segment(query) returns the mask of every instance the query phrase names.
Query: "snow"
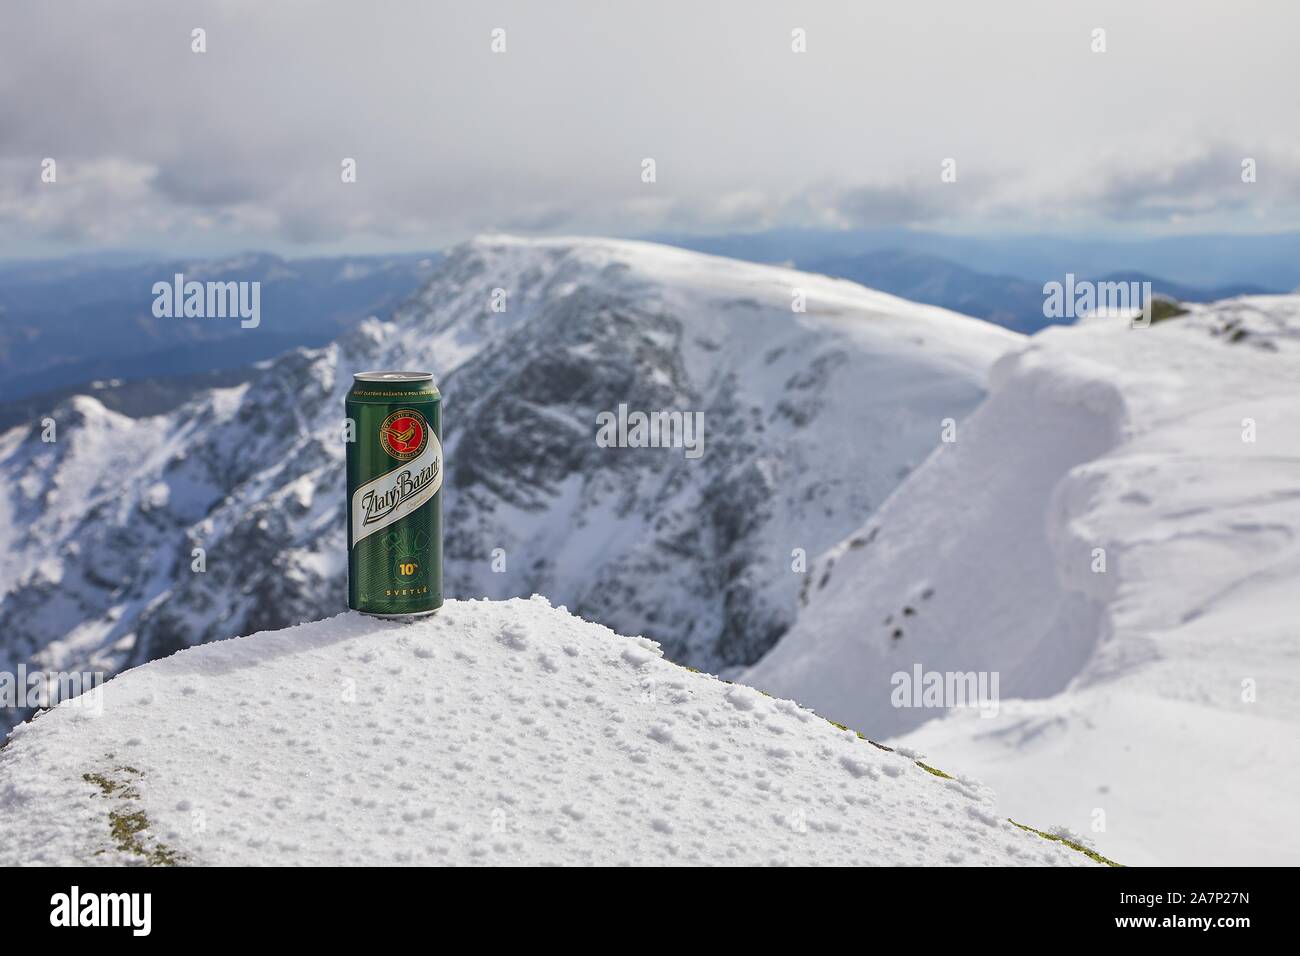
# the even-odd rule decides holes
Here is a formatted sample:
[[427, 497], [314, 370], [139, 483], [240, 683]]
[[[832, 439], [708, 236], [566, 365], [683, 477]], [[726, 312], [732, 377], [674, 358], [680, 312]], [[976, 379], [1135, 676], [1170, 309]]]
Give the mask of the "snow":
[[[486, 561], [449, 561], [459, 594], [503, 597], [540, 591], [614, 627], [654, 633], [685, 663], [717, 670], [751, 661], [793, 616], [799, 580], [789, 569], [794, 547], [814, 554], [837, 540], [893, 488], [902, 474], [930, 448], [944, 417], [963, 417], [982, 397], [988, 366], [1020, 337], [995, 326], [865, 289], [849, 282], [640, 242], [582, 238], [528, 239], [489, 235], [467, 244], [474, 257], [473, 280], [485, 298], [494, 274], [532, 277], [528, 283], [514, 282], [508, 311], [486, 320], [513, 352], [527, 348], [526, 330], [540, 349], [563, 337], [600, 337], [599, 316], [609, 313], [639, 318], [624, 340], [638, 391], [671, 381], [648, 408], [699, 411], [705, 420], [705, 458], [682, 462], [680, 454], [638, 458], [639, 468], [623, 468], [637, 451], [609, 450], [547, 486], [528, 483], [512, 494], [447, 492], [447, 514], [472, 525], [484, 551], [498, 547], [511, 556], [504, 571]], [[581, 447], [592, 433], [594, 413], [630, 400], [623, 373], [570, 391], [599, 396], [595, 405], [528, 402], [527, 415], [561, 447]], [[445, 391], [474, 425], [502, 403], [522, 407], [518, 390], [502, 388], [483, 399], [460, 392], [454, 372]], [[447, 460], [467, 465], [468, 440], [452, 426]], [[613, 367], [621, 356], [604, 343], [592, 368]], [[795, 289], [804, 296], [807, 312], [791, 310]], [[500, 471], [500, 461], [486, 461], [477, 470]], [[735, 637], [745, 621], [746, 640]]]
[[[648, 639], [622, 637], [536, 598], [503, 602], [451, 601], [436, 615], [409, 624], [352, 615], [202, 646], [125, 672], [99, 689], [95, 707], [75, 699], [17, 728], [0, 757], [0, 864], [105, 864], [170, 861], [201, 864], [960, 864], [1091, 865], [1088, 856], [1007, 823], [987, 788], [971, 780], [941, 780], [902, 755], [884, 751], [799, 707], [668, 663]], [[148, 825], [121, 846], [111, 834], [112, 814], [142, 814]]]
[[[266, 364], [248, 384], [205, 392], [164, 416], [138, 420], [111, 413], [95, 399], [71, 399], [54, 410], [60, 440], [48, 445], [29, 427], [0, 435], [0, 483], [18, 492], [0, 502], [0, 669], [23, 661], [59, 669], [127, 666], [190, 644], [326, 616], [342, 609], [343, 400], [354, 370], [416, 366], [433, 371], [444, 394], [448, 483], [445, 489], [447, 594], [504, 599], [538, 592], [610, 627], [656, 638], [682, 663], [729, 674], [757, 659], [795, 618], [801, 577], [790, 570], [795, 548], [814, 556], [856, 528], [932, 447], [944, 418], [963, 419], [983, 399], [992, 361], [1022, 339], [1002, 328], [828, 278], [643, 243], [601, 239], [522, 240], [494, 235], [451, 250], [425, 287], [386, 322], [373, 318], [325, 349], [292, 351]], [[635, 410], [701, 414], [705, 455], [688, 461], [680, 449], [601, 448], [596, 445], [596, 415], [625, 403]], [[205, 549], [205, 571], [192, 570], [195, 547]], [[53, 555], [60, 583], [39, 570]], [[507, 292], [505, 311], [493, 311], [497, 289]], [[111, 650], [130, 637], [130, 656]], [[0, 730], [16, 717], [0, 709]], [[793, 311], [797, 290], [808, 311]]]
[[[793, 629], [743, 679], [761, 688], [797, 698], [833, 718], [987, 780], [1006, 796], [1006, 808], [1104, 841], [1108, 854], [1131, 864], [1294, 864], [1300, 861], [1300, 836], [1292, 826], [1300, 784], [1300, 667], [1294, 623], [1300, 616], [1300, 428], [1300, 296], [1246, 298], [1192, 308], [1190, 315], [1136, 330], [1119, 320], [1048, 330], [997, 361], [986, 401], [884, 504], [860, 531], [823, 556], [808, 573], [807, 603]], [[894, 707], [890, 698], [892, 675], [918, 665], [935, 672], [995, 672], [1001, 677], [1001, 706], [992, 718], [973, 710]], [[1255, 441], [1242, 440], [1253, 421]]]
[[[1249, 297], [1216, 304], [1141, 331], [1105, 317], [1031, 338], [832, 279], [627, 241], [486, 237], [461, 246], [392, 321], [370, 320], [332, 346], [278, 357], [250, 384], [210, 392], [157, 419], [129, 419], [84, 396], [60, 404], [56, 444], [26, 425], [0, 436], [0, 572], [0, 669], [116, 670], [190, 644], [330, 614], [343, 605], [341, 402], [354, 369], [416, 365], [434, 370], [446, 395], [448, 460], [467, 477], [446, 490], [448, 593], [506, 598], [541, 591], [592, 619], [664, 642], [682, 662], [724, 671], [999, 789], [1003, 815], [1088, 836], [1123, 863], [1297, 863], [1300, 849], [1291, 821], [1300, 784], [1300, 666], [1293, 628], [1300, 606], [1300, 428], [1300, 296]], [[451, 646], [548, 687], [500, 718], [516, 735], [592, 709], [587, 758], [626, 768], [641, 753], [667, 777], [705, 770], [675, 752], [730, 754], [743, 788], [780, 785], [807, 802], [805, 817], [858, 834], [875, 860], [894, 857], [843, 787], [911, 778], [904, 764], [869, 747], [799, 742], [771, 728], [826, 725], [791, 705], [673, 669], [646, 710], [636, 683], [570, 693], [584, 638], [520, 622], [476, 623], [498, 605], [453, 605], [467, 630], [440, 631], [454, 614], [399, 632], [406, 652], [380, 642], [382, 625], [340, 617], [316, 630], [257, 636], [326, 676], [303, 691], [241, 686], [205, 669], [190, 698], [216, 679], [228, 706], [197, 719], [180, 700], [178, 725], [201, 738], [215, 767], [248, 732], [262, 779], [276, 779], [266, 716], [306, 692], [335, 732], [322, 744], [300, 734], [291, 767], [305, 780], [314, 748], [341, 771], [359, 748], [351, 718], [382, 740], [389, 725], [371, 703], [341, 700], [337, 667], [379, 686], [389, 655], [410, 736], [429, 731], [414, 718], [436, 710], [466, 748], [497, 745], [487, 775], [521, 751], [418, 694], [475, 666], [441, 652]], [[594, 447], [594, 413], [637, 398], [655, 408], [706, 413], [704, 460]], [[666, 794], [747, 846], [670, 780], [647, 781], [609, 780], [642, 841], [673, 829], [680, 858], [734, 859], [655, 800]], [[244, 780], [211, 804], [195, 770], [161, 762], [139, 783], [145, 800], [173, 785], [237, 842], [271, 856], [271, 824], [229, 819], [258, 786]], [[997, 708], [893, 707], [892, 677], [921, 671], [999, 676]], [[532, 820], [612, 828], [572, 781], [560, 782], [563, 804], [527, 791], [530, 859], [545, 859]], [[99, 740], [98, 766], [165, 733], [129, 707], [100, 721], [129, 731]], [[133, 670], [109, 689], [151, 685], [156, 699], [172, 699], [161, 677], [184, 661], [225, 660], [241, 642]], [[512, 783], [504, 773], [468, 805], [440, 792], [436, 804], [474, 833]], [[601, 667], [625, 675], [666, 669], [644, 644], [628, 643]], [[196, 860], [211, 852], [164, 800], [156, 817]], [[401, 812], [362, 833], [397, 854]], [[396, 756], [366, 772], [427, 790]], [[10, 751], [71, 721], [60, 711], [21, 731]], [[9, 783], [16, 806], [55, 777]], [[408, 655], [425, 662], [418, 688], [402, 688]], [[797, 861], [797, 843], [767, 842], [760, 852]], [[415, 735], [402, 756], [447, 757]], [[604, 729], [626, 730], [643, 750], [620, 751]], [[323, 662], [320, 634], [356, 658]], [[283, 785], [265, 805], [310, 799]], [[797, 548], [817, 559], [804, 575], [791, 568]], [[791, 622], [794, 626], [753, 670], [743, 671]], [[941, 422], [956, 420], [957, 443], [940, 444]], [[206, 572], [190, 572], [195, 546], [207, 552]], [[495, 288], [509, 292], [506, 311], [489, 308]], [[793, 778], [773, 769], [784, 760], [808, 770]], [[495, 697], [509, 704], [517, 685], [496, 684]], [[697, 719], [736, 738], [703, 737]], [[750, 804], [727, 807], [756, 828]], [[479, 780], [452, 760], [448, 778]], [[807, 312], [791, 311], [793, 290], [806, 295]], [[243, 682], [274, 664], [238, 668]]]

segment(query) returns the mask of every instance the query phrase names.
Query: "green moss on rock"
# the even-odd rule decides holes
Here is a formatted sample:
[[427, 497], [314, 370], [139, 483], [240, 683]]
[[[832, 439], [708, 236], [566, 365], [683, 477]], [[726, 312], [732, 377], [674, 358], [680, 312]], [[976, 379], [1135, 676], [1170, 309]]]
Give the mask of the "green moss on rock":
[[1046, 833], [1008, 818], [1008, 821], [1019, 828], [1048, 840], [1061, 843], [1066, 846], [1084, 854], [1096, 862], [1112, 867], [1120, 867], [1124, 866], [1105, 857], [1093, 850], [1081, 844], [1058, 835]]
[[[108, 812], [110, 838], [117, 850], [143, 859], [148, 866], [173, 866], [184, 862], [183, 857], [175, 851], [151, 838], [149, 833], [150, 821], [143, 811], [126, 807], [115, 807]], [[115, 800], [138, 800], [140, 795], [134, 780], [143, 776], [142, 772], [130, 766], [118, 766], [108, 773], [90, 772], [82, 774], [82, 779], [98, 788], [100, 792], [94, 796]], [[98, 850], [95, 855], [101, 855], [105, 850]]]

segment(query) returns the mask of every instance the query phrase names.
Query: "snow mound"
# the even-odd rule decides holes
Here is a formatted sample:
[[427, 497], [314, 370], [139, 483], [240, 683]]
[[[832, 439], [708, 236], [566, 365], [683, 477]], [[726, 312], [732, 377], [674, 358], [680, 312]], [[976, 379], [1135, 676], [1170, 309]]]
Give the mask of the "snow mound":
[[793, 704], [671, 664], [650, 640], [619, 636], [535, 597], [531, 600], [450, 602], [432, 618], [404, 625], [348, 613], [328, 620], [197, 647], [126, 672], [102, 687], [97, 707], [73, 700], [16, 729], [0, 757], [0, 863], [385, 864], [1092, 864], [1089, 856], [1011, 824], [996, 810], [991, 792], [973, 781], [940, 778], [903, 755], [879, 748]]

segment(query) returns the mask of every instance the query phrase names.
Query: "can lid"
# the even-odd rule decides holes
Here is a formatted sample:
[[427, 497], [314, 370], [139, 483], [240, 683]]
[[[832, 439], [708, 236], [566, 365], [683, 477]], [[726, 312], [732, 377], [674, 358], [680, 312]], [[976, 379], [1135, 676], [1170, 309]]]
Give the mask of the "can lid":
[[408, 382], [431, 381], [434, 376], [429, 372], [403, 371], [368, 371], [354, 374], [354, 380], [366, 382]]

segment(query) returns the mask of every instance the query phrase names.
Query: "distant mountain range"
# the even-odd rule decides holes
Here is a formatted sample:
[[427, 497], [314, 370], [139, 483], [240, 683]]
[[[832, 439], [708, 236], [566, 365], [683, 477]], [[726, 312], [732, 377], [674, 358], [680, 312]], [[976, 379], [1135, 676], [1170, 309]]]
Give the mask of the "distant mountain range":
[[[324, 345], [371, 314], [386, 319], [430, 274], [441, 253], [290, 260], [259, 252], [217, 259], [168, 260], [138, 252], [110, 251], [58, 260], [0, 262], [0, 426], [17, 422], [75, 392], [94, 391], [108, 407], [135, 415], [168, 411], [196, 389], [184, 379], [237, 369], [297, 347]], [[1151, 282], [1154, 293], [1197, 303], [1288, 290], [1300, 284], [1300, 235], [1182, 237], [1124, 242], [1043, 237], [982, 238], [945, 236], [900, 229], [829, 231], [780, 229], [752, 234], [654, 237], [681, 248], [844, 278], [914, 301], [947, 308], [1029, 334], [1051, 323], [1043, 314], [1043, 284], [1072, 272], [1079, 280]], [[179, 272], [190, 278], [261, 282], [263, 322], [255, 329], [241, 329], [236, 321], [154, 318], [152, 285]], [[219, 381], [200, 378], [194, 382], [211, 386]]]
[[977, 272], [1009, 276], [1040, 284], [1068, 273], [1093, 278], [1129, 271], [1160, 277], [1168, 283], [1201, 288], [1240, 286], [1285, 293], [1300, 287], [1300, 233], [1181, 236], [1134, 239], [1081, 238], [1049, 236], [958, 236], [896, 228], [865, 230], [774, 229], [766, 232], [710, 236], [659, 234], [646, 238], [680, 247], [759, 262], [792, 264], [799, 268], [812, 268], [814, 262], [893, 250], [940, 258]]
[[[912, 300], [935, 305], [980, 318], [1029, 334], [1051, 324], [1069, 324], [1070, 320], [1045, 319], [1043, 284], [1011, 276], [981, 273], [942, 258], [894, 249], [797, 263], [802, 270], [840, 277]], [[1204, 288], [1180, 283], [1134, 271], [1126, 271], [1097, 276], [1076, 276], [1099, 282], [1150, 282], [1152, 293], [1190, 302], [1216, 301], [1241, 295], [1263, 294], [1270, 290], [1244, 284]]]
[[[263, 252], [218, 259], [137, 262], [128, 257], [98, 256], [43, 262], [10, 262], [0, 265], [0, 402], [103, 380], [179, 376], [243, 366], [299, 346], [323, 345], [371, 314], [384, 318], [423, 283], [437, 262], [437, 254], [287, 260]], [[233, 319], [155, 318], [153, 283], [171, 281], [177, 272], [189, 279], [260, 282], [262, 323], [256, 328], [244, 329]]]

